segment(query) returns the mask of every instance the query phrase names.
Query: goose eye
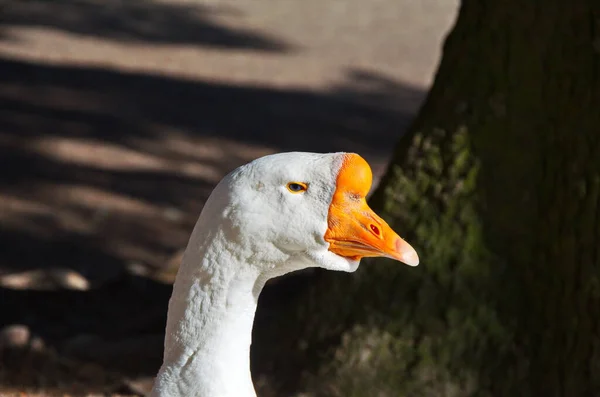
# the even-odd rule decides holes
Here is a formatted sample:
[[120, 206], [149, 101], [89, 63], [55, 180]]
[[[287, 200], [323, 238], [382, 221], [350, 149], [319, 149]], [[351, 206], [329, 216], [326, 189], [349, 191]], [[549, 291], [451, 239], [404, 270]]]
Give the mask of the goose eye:
[[308, 187], [307, 184], [298, 182], [291, 182], [287, 184], [287, 188], [290, 192], [295, 193], [300, 193], [306, 191]]

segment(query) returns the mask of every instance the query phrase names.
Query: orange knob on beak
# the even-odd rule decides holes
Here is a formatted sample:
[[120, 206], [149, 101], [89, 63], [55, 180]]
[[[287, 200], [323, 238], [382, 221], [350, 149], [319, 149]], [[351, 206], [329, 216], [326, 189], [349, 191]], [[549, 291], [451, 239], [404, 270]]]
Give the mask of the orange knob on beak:
[[394, 232], [388, 224], [370, 209], [366, 202], [366, 196], [372, 184], [372, 174], [369, 165], [363, 158], [356, 154], [346, 154], [337, 178], [336, 190], [329, 208], [328, 221], [328, 228], [324, 236], [326, 241], [330, 243], [329, 250], [338, 255], [356, 260], [366, 257], [386, 257], [400, 261], [411, 266], [416, 266], [420, 263], [417, 253], [410, 245]]

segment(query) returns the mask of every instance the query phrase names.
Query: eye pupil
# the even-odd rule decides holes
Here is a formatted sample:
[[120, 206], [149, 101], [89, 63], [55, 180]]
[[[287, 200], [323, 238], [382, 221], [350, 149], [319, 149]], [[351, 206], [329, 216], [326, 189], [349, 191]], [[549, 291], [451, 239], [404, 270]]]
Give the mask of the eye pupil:
[[295, 193], [299, 193], [303, 192], [307, 190], [307, 186], [305, 183], [301, 183], [291, 182], [287, 184], [287, 189], [291, 192]]

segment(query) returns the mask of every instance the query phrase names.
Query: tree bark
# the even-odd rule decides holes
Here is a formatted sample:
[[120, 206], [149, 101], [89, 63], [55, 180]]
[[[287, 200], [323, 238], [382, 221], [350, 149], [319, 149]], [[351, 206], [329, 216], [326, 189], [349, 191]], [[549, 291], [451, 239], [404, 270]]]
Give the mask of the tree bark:
[[[285, 332], [295, 340], [288, 345], [300, 357], [309, 358], [312, 374], [301, 381], [315, 395], [376, 396], [419, 395], [442, 396], [600, 396], [600, 1], [591, 0], [560, 1], [464, 0], [455, 26], [445, 42], [443, 57], [431, 92], [409, 132], [399, 142], [391, 165], [370, 202], [416, 248], [423, 261], [415, 270], [382, 260], [366, 261], [355, 275], [321, 273], [300, 299]], [[335, 355], [323, 354], [335, 340]], [[301, 353], [294, 345], [300, 333], [303, 346]]]

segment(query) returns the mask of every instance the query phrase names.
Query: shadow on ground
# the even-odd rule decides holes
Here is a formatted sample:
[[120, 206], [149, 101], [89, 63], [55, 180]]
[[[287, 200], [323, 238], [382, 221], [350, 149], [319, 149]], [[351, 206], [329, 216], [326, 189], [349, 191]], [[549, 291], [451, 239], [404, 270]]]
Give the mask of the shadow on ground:
[[[238, 10], [229, 8], [187, 3], [165, 2], [146, 0], [123, 1], [117, 0], [0, 0], [0, 28], [21, 27], [44, 27], [79, 35], [123, 42], [141, 43], [194, 45], [222, 49], [243, 49], [270, 52], [286, 52], [292, 49], [292, 45], [260, 32], [224, 25], [217, 19], [221, 17], [236, 18], [243, 17]], [[2, 38], [10, 39], [6, 32]]]
[[76, 274], [86, 285], [75, 284], [81, 291], [70, 290], [69, 278], [44, 290], [17, 282], [0, 288], [0, 327], [10, 324], [23, 324], [61, 354], [68, 352], [105, 364], [108, 369], [130, 377], [139, 374], [153, 375], [160, 363], [163, 330], [172, 277], [173, 255], [183, 248], [207, 196], [219, 179], [233, 168], [256, 157], [275, 151], [356, 151], [371, 158], [389, 155], [390, 147], [410, 120], [414, 106], [423, 93], [367, 71], [349, 71], [346, 82], [323, 91], [291, 90], [223, 84], [89, 67], [57, 66], [0, 58], [0, 277], [41, 272], [46, 283], [54, 270]]

